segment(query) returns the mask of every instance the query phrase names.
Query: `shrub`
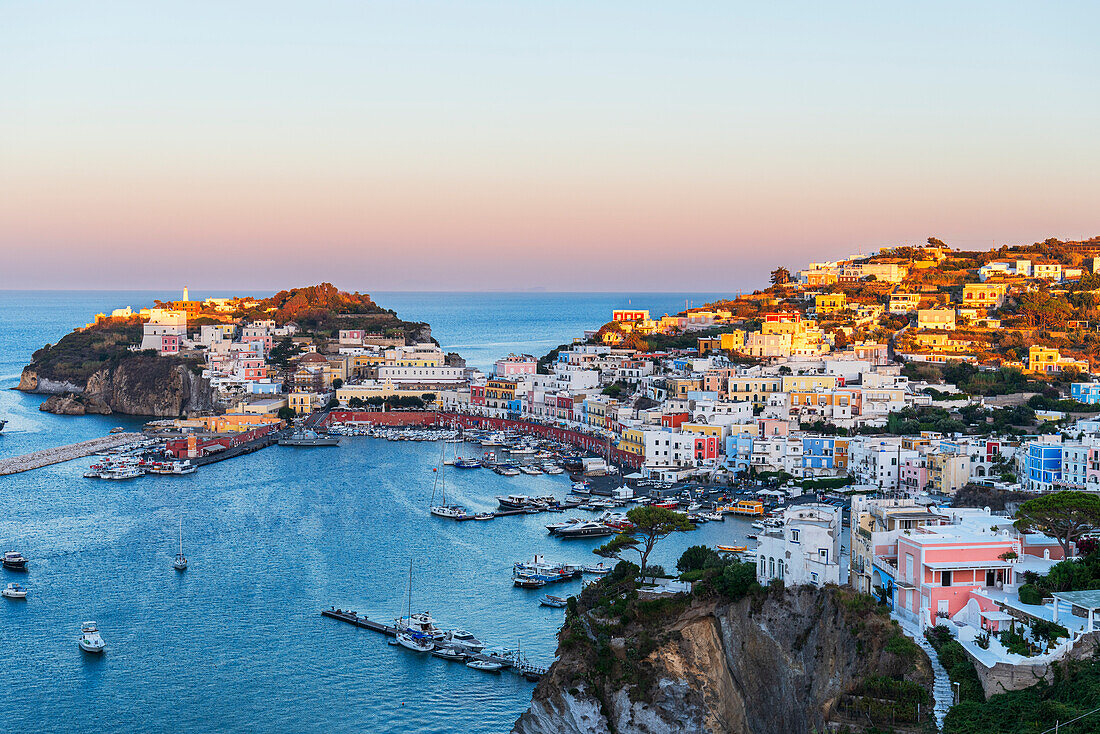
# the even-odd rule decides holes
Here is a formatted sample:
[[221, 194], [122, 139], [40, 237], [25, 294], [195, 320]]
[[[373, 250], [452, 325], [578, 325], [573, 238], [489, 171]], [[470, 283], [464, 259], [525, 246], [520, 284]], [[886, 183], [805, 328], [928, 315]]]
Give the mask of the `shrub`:
[[718, 591], [734, 601], [741, 599], [752, 590], [761, 588], [756, 580], [756, 568], [754, 563], [731, 563], [723, 569], [722, 574], [715, 579], [715, 585]]
[[713, 549], [704, 545], [695, 545], [686, 549], [677, 562], [676, 568], [682, 572], [689, 572], [722, 565], [722, 560], [719, 554]]
[[1019, 598], [1022, 603], [1030, 605], [1042, 605], [1043, 594], [1036, 585], [1029, 583], [1021, 586], [1019, 590]]
[[920, 647], [914, 642], [902, 634], [896, 632], [887, 642], [884, 647], [886, 651], [910, 661], [915, 660], [921, 653]]

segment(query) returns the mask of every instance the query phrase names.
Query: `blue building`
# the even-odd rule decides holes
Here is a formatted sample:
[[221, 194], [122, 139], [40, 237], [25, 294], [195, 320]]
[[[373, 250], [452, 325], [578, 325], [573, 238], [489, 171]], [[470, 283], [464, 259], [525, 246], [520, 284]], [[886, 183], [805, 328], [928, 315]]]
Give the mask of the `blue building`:
[[726, 437], [725, 453], [726, 457], [726, 466], [736, 474], [742, 472], [748, 473], [750, 467], [753, 447], [753, 439], [752, 435], [739, 434]]
[[1054, 483], [1061, 479], [1062, 473], [1063, 448], [1061, 444], [1046, 444], [1035, 442], [1028, 445], [1028, 450], [1025, 460], [1025, 475], [1027, 479], [1027, 489], [1034, 491], [1051, 491], [1054, 487]]
[[811, 470], [810, 474], [817, 473], [812, 470], [832, 470], [834, 466], [834, 451], [835, 439], [831, 437], [822, 437], [803, 437], [803, 447], [802, 468]]
[[1100, 383], [1092, 382], [1084, 382], [1082, 383], [1072, 383], [1070, 391], [1071, 398], [1079, 402], [1089, 404], [1100, 404]]

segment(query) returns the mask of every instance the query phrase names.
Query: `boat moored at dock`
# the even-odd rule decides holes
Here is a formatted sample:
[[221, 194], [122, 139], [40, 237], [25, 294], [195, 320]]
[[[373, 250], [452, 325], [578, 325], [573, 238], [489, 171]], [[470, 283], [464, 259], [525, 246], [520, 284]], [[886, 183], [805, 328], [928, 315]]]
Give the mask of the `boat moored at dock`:
[[278, 446], [299, 447], [332, 447], [339, 446], [341, 440], [335, 436], [323, 435], [311, 430], [305, 430], [295, 432], [289, 436], [278, 439]]

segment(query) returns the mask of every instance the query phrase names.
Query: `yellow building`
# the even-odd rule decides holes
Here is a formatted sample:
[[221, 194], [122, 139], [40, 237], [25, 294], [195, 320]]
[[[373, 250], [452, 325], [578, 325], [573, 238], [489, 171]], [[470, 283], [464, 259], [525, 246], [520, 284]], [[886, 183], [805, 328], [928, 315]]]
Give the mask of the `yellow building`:
[[681, 426], [681, 432], [695, 434], [722, 439], [725, 433], [725, 426], [719, 425], [712, 425], [696, 423], [683, 423]]
[[815, 299], [815, 311], [818, 315], [834, 313], [846, 309], [846, 294], [842, 292], [838, 293], [826, 294], [817, 295]]
[[728, 398], [735, 401], [749, 401], [755, 404], [763, 404], [767, 402], [769, 396], [781, 390], [782, 379], [778, 376], [768, 377], [744, 377], [730, 376], [729, 381]]
[[423, 397], [426, 393], [425, 389], [419, 388], [398, 387], [388, 380], [383, 381], [373, 381], [366, 383], [344, 386], [336, 391], [336, 397], [341, 403], [346, 404], [354, 397], [364, 401], [370, 398], [409, 397]]
[[517, 386], [515, 381], [501, 378], [495, 378], [487, 380], [485, 391], [485, 396], [487, 400], [508, 401], [515, 399], [516, 388]]
[[781, 392], [789, 393], [795, 391], [803, 392], [819, 390], [826, 391], [833, 390], [837, 385], [837, 379], [835, 375], [827, 375], [816, 374], [812, 375], [786, 375], [781, 377]]
[[644, 434], [641, 430], [633, 428], [629, 428], [623, 431], [622, 435], [617, 447], [621, 450], [640, 456], [644, 456], [645, 452], [645, 441]]
[[215, 433], [239, 433], [263, 426], [278, 423], [278, 419], [274, 419], [269, 415], [250, 413], [230, 413], [222, 416], [206, 416], [183, 420], [176, 420], [175, 425], [180, 428], [200, 429]]
[[692, 378], [671, 378], [666, 381], [667, 390], [669, 398], [683, 398], [687, 396], [688, 392], [701, 390], [701, 380]]
[[712, 337], [702, 337], [698, 339], [698, 350], [702, 356], [713, 351], [739, 351], [743, 349], [745, 344], [746, 332], [743, 330], [733, 330], [733, 331], [716, 335]]
[[298, 415], [303, 415], [308, 414], [322, 407], [323, 396], [319, 393], [307, 392], [293, 392], [288, 395], [288, 406]]
[[1029, 348], [1028, 359], [1028, 369], [1034, 372], [1054, 372], [1058, 370], [1058, 363], [1060, 359], [1060, 351], [1056, 348], [1034, 345]]
[[1003, 283], [972, 283], [964, 285], [962, 303], [964, 307], [991, 309], [998, 308], [1003, 305], [1008, 286]]

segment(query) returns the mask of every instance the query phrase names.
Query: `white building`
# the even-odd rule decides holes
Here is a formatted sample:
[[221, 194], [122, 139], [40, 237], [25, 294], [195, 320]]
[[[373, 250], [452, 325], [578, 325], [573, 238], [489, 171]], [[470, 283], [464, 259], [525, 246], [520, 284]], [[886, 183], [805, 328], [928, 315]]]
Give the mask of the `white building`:
[[757, 579], [763, 585], [776, 578], [790, 585], [810, 585], [840, 584], [846, 573], [840, 562], [841, 524], [841, 508], [830, 505], [813, 503], [789, 507], [783, 512], [783, 527], [770, 530], [760, 536], [757, 551]]

